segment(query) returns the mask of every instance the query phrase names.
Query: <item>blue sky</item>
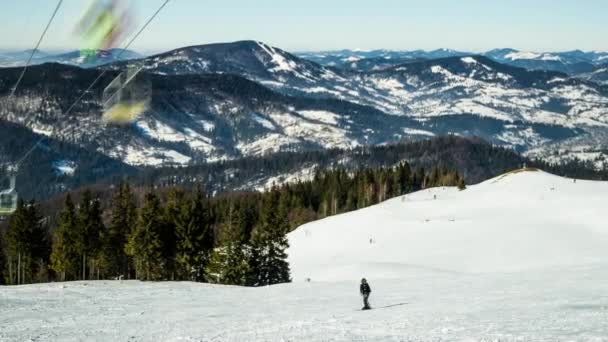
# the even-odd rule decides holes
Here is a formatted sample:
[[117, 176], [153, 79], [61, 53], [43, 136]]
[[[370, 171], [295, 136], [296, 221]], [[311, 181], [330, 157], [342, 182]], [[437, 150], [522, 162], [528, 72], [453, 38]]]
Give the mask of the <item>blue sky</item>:
[[[589, 50], [608, 50], [608, 0], [417, 0], [232, 0], [211, 1], [207, 0], [171, 0], [167, 7], [135, 43], [131, 48], [145, 52], [161, 51], [182, 46], [247, 39], [261, 40], [290, 51], [305, 51], [350, 48], [371, 49], [381, 48], [394, 49], [424, 49], [449, 48], [477, 52], [499, 47], [511, 47], [523, 50], [550, 51], [578, 49]], [[56, 4], [57, 0], [0, 0], [2, 4], [0, 15], [0, 48], [32, 48]], [[74, 26], [89, 0], [64, 0], [63, 6], [40, 49], [46, 50], [79, 48], [79, 40], [73, 33]], [[141, 26], [164, 0], [132, 0], [137, 19], [136, 23]]]

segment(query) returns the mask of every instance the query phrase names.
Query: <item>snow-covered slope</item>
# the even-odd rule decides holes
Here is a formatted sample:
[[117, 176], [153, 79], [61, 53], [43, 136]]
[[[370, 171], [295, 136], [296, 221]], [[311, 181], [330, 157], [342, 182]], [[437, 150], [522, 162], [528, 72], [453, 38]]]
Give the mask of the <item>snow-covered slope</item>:
[[[188, 283], [149, 283], [110, 281], [45, 284], [0, 288], [0, 341], [9, 341], [397, 341], [604, 341], [608, 335], [606, 289], [608, 278], [608, 215], [604, 207], [608, 200], [608, 182], [575, 181], [540, 172], [520, 172], [498, 177], [460, 192], [454, 189], [430, 189], [392, 200], [370, 208], [305, 225], [290, 235], [290, 259], [295, 283], [263, 288], [240, 288]], [[358, 281], [365, 275], [372, 286], [371, 311], [359, 311]]]
[[605, 209], [608, 198], [608, 182], [574, 181], [538, 171], [507, 174], [461, 191], [454, 188], [434, 188], [391, 200], [376, 206], [305, 225], [290, 235], [291, 247], [289, 251], [294, 280], [301, 281], [307, 278], [318, 281], [357, 279], [364, 275], [373, 278], [399, 278], [415, 270], [465, 273], [478, 272], [509, 272], [593, 264], [605, 261], [608, 256], [608, 214]]

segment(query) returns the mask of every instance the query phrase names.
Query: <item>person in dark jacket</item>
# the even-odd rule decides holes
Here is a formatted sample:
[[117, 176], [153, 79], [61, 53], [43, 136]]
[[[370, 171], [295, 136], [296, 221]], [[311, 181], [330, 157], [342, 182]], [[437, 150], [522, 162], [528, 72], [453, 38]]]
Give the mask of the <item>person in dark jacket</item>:
[[371, 309], [370, 305], [368, 300], [371, 293], [371, 289], [365, 278], [361, 279], [360, 292], [363, 298], [364, 305], [363, 310], [367, 310]]

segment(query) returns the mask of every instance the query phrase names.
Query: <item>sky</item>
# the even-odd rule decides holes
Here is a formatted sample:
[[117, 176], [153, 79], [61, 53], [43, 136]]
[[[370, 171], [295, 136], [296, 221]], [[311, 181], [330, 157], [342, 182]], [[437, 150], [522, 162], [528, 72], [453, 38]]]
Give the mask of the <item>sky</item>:
[[[402, 50], [448, 48], [472, 52], [480, 52], [495, 48], [507, 47], [531, 51], [608, 50], [608, 0], [351, 0], [172, 0], [130, 48], [143, 53], [160, 52], [183, 46], [251, 39], [262, 41], [289, 51], [311, 51], [345, 49], [385, 49]], [[33, 48], [59, 0], [0, 0], [0, 49], [26, 49]], [[41, 46], [41, 50], [76, 50], [82, 43], [74, 32], [74, 28], [90, 0], [64, 0], [59, 12]], [[165, 0], [131, 0], [135, 26], [141, 26]]]

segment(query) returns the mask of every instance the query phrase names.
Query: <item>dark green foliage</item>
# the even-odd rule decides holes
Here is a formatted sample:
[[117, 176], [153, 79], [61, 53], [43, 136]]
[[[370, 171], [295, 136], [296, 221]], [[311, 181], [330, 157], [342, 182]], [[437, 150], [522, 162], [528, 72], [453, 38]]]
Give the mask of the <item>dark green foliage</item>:
[[[290, 173], [316, 164], [320, 170], [342, 168], [350, 174], [360, 169], [376, 169], [396, 165], [407, 160], [411, 168], [410, 173], [416, 173], [414, 184], [423, 184], [423, 175], [435, 167], [442, 167], [459, 172], [469, 184], [474, 184], [520, 167], [524, 164], [542, 169], [553, 174], [582, 179], [608, 179], [608, 170], [595, 170], [591, 163], [576, 160], [557, 165], [526, 158], [512, 150], [492, 145], [478, 138], [466, 138], [454, 136], [441, 136], [432, 139], [381, 146], [368, 146], [358, 147], [351, 150], [330, 150], [290, 153], [284, 152], [262, 157], [249, 157], [228, 161], [178, 168], [170, 167], [146, 171], [144, 175], [133, 178], [134, 184], [145, 185], [153, 184], [160, 187], [175, 186], [191, 188], [205, 181], [207, 192], [221, 192], [239, 188], [263, 174], [270, 175]], [[231, 177], [223, 176], [230, 170]], [[415, 191], [420, 189], [407, 189], [407, 191]]]
[[44, 224], [39, 212], [38, 205], [33, 201], [26, 203], [20, 199], [17, 206], [15, 213], [10, 217], [4, 238], [5, 242], [6, 266], [7, 284], [19, 284], [48, 281], [48, 265], [50, 249], [47, 228]]
[[[92, 279], [99, 275], [100, 269], [100, 263], [102, 247], [102, 235], [105, 229], [102, 220], [102, 213], [100, 199], [94, 199], [92, 193], [88, 190], [84, 192], [78, 211], [77, 234], [76, 248], [82, 257], [81, 265], [82, 269], [81, 280]], [[87, 277], [87, 271], [89, 274]]]
[[[311, 180], [276, 186], [264, 193], [252, 192], [221, 194], [213, 198], [207, 198], [201, 188], [191, 192], [180, 188], [150, 190], [144, 195], [138, 211], [138, 197], [125, 182], [117, 187], [112, 197], [94, 197], [90, 190], [79, 195], [81, 204], [76, 208], [70, 195], [66, 196], [55, 233], [51, 263], [59, 280], [68, 280], [124, 277], [145, 280], [191, 280], [235, 285], [264, 286], [291, 281], [286, 252], [288, 246], [287, 233], [301, 225], [320, 218], [363, 208], [412, 191], [435, 186], [464, 186], [464, 179], [459, 173], [444, 167], [430, 167], [428, 174], [421, 166], [414, 171], [407, 162], [401, 162], [392, 167], [350, 171], [338, 168], [327, 171], [318, 171]], [[22, 201], [17, 213], [10, 220], [15, 227], [28, 226], [21, 223], [27, 208]], [[10, 239], [5, 249], [14, 251], [20, 244]], [[106, 229], [102, 218], [108, 222]]]
[[165, 243], [162, 239], [163, 232], [165, 224], [163, 220], [161, 203], [157, 195], [153, 191], [146, 194], [144, 202], [139, 214], [138, 222], [134, 231], [130, 234], [126, 249], [127, 254], [134, 258], [134, 264], [136, 272], [136, 278], [142, 280], [162, 280], [167, 262], [163, 258]]
[[81, 253], [80, 255], [77, 247], [78, 241], [78, 220], [75, 207], [70, 195], [68, 194], [65, 199], [64, 208], [60, 215], [59, 222], [59, 226], [55, 233], [51, 257], [51, 268], [59, 275], [59, 279], [63, 281], [68, 280], [76, 280], [80, 274], [79, 270]]
[[6, 285], [8, 279], [4, 279], [7, 275], [5, 268], [6, 261], [5, 260], [5, 246], [4, 239], [2, 234], [0, 234], [0, 285]]
[[281, 193], [278, 189], [272, 189], [264, 198], [261, 206], [260, 221], [253, 233], [250, 264], [249, 262], [251, 275], [250, 284], [254, 286], [264, 286], [290, 282], [290, 277], [289, 265], [287, 262], [286, 250], [289, 246], [286, 236], [289, 230], [288, 213], [289, 213], [288, 192]]
[[181, 279], [189, 279], [195, 281], [200, 281], [204, 280], [204, 269], [207, 263], [214, 244], [214, 236], [211, 222], [210, 211], [208, 207], [208, 202], [201, 190], [199, 189], [193, 199], [185, 199], [182, 191], [179, 200], [175, 205], [175, 213], [171, 217], [175, 228], [176, 248], [176, 260], [178, 267], [178, 274]]
[[219, 246], [213, 250], [206, 271], [208, 281], [222, 284], [239, 285], [243, 286], [249, 284], [249, 278], [251, 274], [250, 261], [251, 248], [249, 244], [249, 240], [253, 226], [257, 219], [257, 213], [252, 212], [252, 209], [257, 212], [257, 203], [249, 201], [248, 197], [238, 198], [228, 198], [227, 217], [221, 227], [221, 235], [219, 241]]
[[129, 185], [121, 182], [111, 202], [110, 217], [110, 222], [107, 229], [102, 233], [102, 243], [101, 262], [102, 274], [106, 277], [110, 277], [114, 278], [122, 276], [126, 279], [130, 279], [133, 271], [134, 273], [132, 259], [126, 254], [125, 249], [129, 236], [135, 227], [137, 220], [135, 201]]

